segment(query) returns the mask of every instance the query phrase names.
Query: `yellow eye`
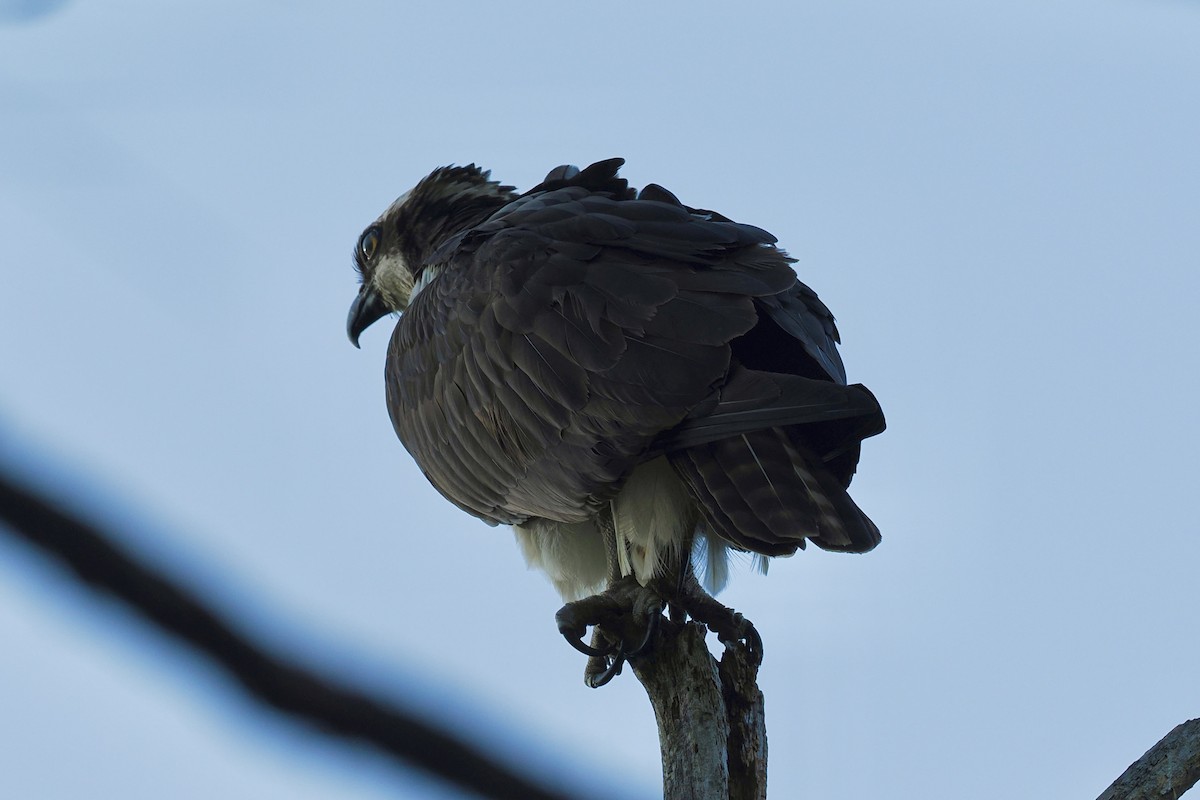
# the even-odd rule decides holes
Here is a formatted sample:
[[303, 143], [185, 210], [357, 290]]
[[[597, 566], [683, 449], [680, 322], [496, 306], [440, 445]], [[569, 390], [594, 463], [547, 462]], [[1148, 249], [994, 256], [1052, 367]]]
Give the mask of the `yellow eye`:
[[377, 226], [371, 226], [361, 236], [359, 242], [359, 253], [364, 263], [369, 262], [374, 256], [378, 247], [380, 239], [380, 232]]

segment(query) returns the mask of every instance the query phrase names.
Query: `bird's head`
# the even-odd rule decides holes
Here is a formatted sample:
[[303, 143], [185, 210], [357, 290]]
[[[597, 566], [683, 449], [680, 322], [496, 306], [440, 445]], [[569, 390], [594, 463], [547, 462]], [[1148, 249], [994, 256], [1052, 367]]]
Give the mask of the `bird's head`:
[[362, 285], [350, 309], [347, 324], [348, 336], [355, 347], [362, 332], [374, 322], [390, 313], [404, 312], [413, 297], [436, 273], [439, 265], [429, 263], [429, 258], [447, 239], [480, 223], [517, 196], [514, 188], [491, 180], [490, 173], [471, 164], [465, 167], [448, 166], [436, 169], [398, 199], [373, 223], [364, 230], [355, 246], [354, 260]]

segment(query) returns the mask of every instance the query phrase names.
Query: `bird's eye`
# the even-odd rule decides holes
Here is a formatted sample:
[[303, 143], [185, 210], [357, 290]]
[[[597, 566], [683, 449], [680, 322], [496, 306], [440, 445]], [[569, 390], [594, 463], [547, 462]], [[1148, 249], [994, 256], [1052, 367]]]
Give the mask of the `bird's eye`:
[[369, 262], [375, 254], [380, 240], [380, 232], [377, 226], [371, 226], [362, 235], [359, 241], [359, 253], [364, 263]]

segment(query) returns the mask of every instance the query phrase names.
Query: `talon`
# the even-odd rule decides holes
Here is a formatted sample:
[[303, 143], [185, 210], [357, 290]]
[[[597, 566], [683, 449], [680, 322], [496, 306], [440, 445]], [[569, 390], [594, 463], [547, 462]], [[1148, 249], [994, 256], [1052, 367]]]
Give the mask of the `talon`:
[[730, 647], [740, 642], [744, 642], [746, 648], [757, 665], [761, 665], [763, 657], [763, 643], [760, 635], [753, 624], [739, 613], [733, 612], [730, 625], [724, 630], [718, 632], [718, 638], [726, 647]]
[[[594, 671], [595, 666], [590, 660], [585, 673], [585, 684], [591, 688], [599, 688], [607, 684], [617, 675], [621, 673], [625, 657], [624, 653], [618, 651], [605, 668], [598, 672]], [[601, 662], [605, 659], [597, 659]]]
[[623, 654], [629, 658], [638, 657], [648, 646], [655, 632], [658, 628], [662, 613], [662, 608], [660, 607], [657, 612], [648, 616], [646, 622], [646, 630], [641, 642], [638, 646]]
[[573, 648], [586, 655], [597, 658], [602, 658], [612, 655], [618, 649], [618, 644], [610, 642], [602, 649], [595, 646], [600, 637], [593, 635], [592, 640], [592, 645], [585, 644], [582, 639], [587, 630], [588, 624], [580, 622], [576, 613], [577, 606], [573, 604], [568, 604], [558, 611], [555, 618], [559, 632]]
[[[661, 596], [642, 586], [631, 575], [614, 582], [604, 593], [568, 603], [556, 615], [556, 622], [560, 632], [573, 648], [590, 657], [584, 675], [585, 684], [594, 688], [605, 685], [620, 673], [627, 658], [643, 653], [649, 646], [663, 613], [664, 605]], [[585, 644], [582, 639], [590, 627], [592, 631], [591, 645]], [[630, 650], [630, 641], [638, 643]]]
[[[560, 633], [573, 648], [588, 656], [596, 658], [604, 658], [612, 655], [618, 648], [618, 644], [610, 642], [603, 648], [598, 648], [592, 645], [585, 644], [581, 639], [586, 630], [586, 626], [581, 630], [576, 625], [563, 625], [560, 620], [559, 629]], [[597, 637], [592, 637], [594, 643]]]
[[611, 644], [606, 649], [599, 649], [583, 643], [581, 639], [577, 639], [565, 634], [566, 640], [576, 649], [580, 652], [591, 657], [601, 658], [605, 658], [610, 656], [617, 651], [617, 645]]
[[752, 624], [743, 620], [745, 624], [739, 626], [740, 630], [731, 636], [719, 635], [720, 641], [728, 648], [740, 643], [743, 643], [752, 660], [756, 666], [760, 666], [763, 660], [763, 643], [760, 635]]
[[761, 665], [763, 658], [763, 642], [754, 625], [739, 613], [723, 605], [702, 590], [694, 575], [688, 574], [684, 578], [679, 591], [670, 600], [672, 606], [677, 606], [694, 620], [703, 624], [727, 647], [733, 647], [741, 642], [756, 666]]
[[746, 638], [746, 644], [754, 661], [755, 666], [760, 666], [763, 660], [764, 654], [763, 642], [761, 636], [753, 625], [749, 624], [749, 634]]

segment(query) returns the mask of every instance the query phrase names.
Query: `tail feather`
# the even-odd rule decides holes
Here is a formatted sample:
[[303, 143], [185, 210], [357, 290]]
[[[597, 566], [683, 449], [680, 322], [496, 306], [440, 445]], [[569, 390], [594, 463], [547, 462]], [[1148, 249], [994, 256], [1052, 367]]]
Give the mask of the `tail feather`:
[[702, 585], [712, 595], [718, 594], [726, 585], [730, 576], [729, 557], [730, 543], [701, 524], [693, 543], [692, 559], [693, 567], [701, 578]]
[[823, 549], [865, 553], [881, 541], [878, 529], [854, 503], [839, 480], [793, 433], [797, 429], [771, 428], [738, 435], [670, 454], [671, 463], [699, 504], [707, 528], [736, 547], [767, 556], [790, 555], [810, 540]]

